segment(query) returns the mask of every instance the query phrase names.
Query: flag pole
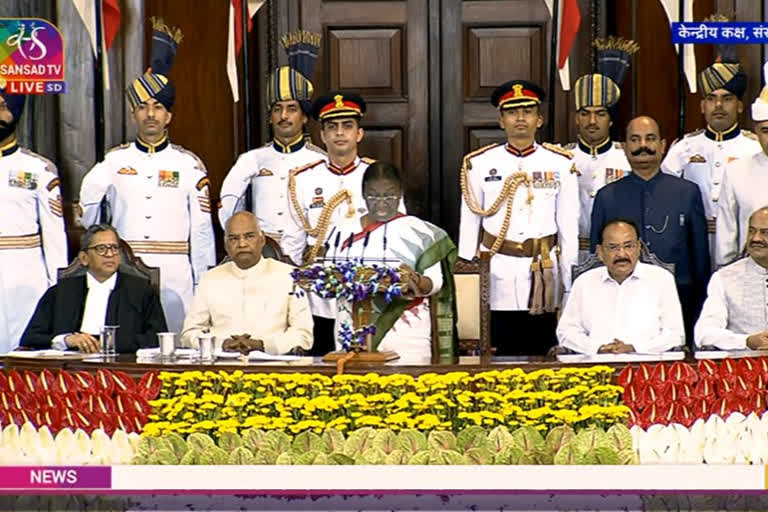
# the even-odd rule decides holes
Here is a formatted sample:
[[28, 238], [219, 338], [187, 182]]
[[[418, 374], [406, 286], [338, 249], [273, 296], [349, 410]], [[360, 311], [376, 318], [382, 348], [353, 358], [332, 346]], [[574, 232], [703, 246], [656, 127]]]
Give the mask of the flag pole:
[[[252, 149], [252, 114], [250, 102], [250, 68], [248, 42], [249, 38], [248, 25], [249, 17], [248, 0], [241, 0], [241, 20], [243, 71], [243, 96], [244, 118], [245, 151]], [[253, 205], [252, 188], [247, 186], [245, 196], [245, 209], [248, 211], [253, 211]]]
[[[685, 45], [680, 42], [678, 49], [678, 64], [679, 68], [678, 81], [679, 122], [678, 127], [678, 138], [682, 138], [685, 133], [685, 126], [686, 88], [685, 71], [685, 63], [684, 59]], [[679, 14], [679, 18], [681, 21], [685, 21], [685, 0], [678, 0]]]
[[[103, 63], [104, 55], [102, 51], [103, 32], [102, 19], [102, 0], [94, 0], [95, 4], [95, 18], [96, 42], [94, 64], [94, 86], [93, 90], [94, 112], [94, 140], [95, 158], [96, 162], [100, 162], [104, 159], [105, 149], [105, 139], [104, 90]], [[111, 223], [106, 198], [101, 200], [100, 211], [100, 221], [103, 222]]]
[[557, 72], [557, 67], [558, 49], [557, 51], [559, 25], [558, 21], [559, 15], [559, 0], [553, 0], [552, 21], [551, 43], [550, 44], [551, 48], [550, 55], [551, 53], [548, 91], [549, 102], [548, 103], [547, 130], [547, 142], [553, 142], [554, 136], [555, 95], [555, 79]]

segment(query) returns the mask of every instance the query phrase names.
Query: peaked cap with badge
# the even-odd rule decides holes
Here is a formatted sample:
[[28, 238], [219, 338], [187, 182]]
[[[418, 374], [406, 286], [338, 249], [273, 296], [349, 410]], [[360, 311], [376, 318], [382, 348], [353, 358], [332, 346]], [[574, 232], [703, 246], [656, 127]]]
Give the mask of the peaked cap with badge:
[[581, 76], [574, 85], [574, 103], [577, 111], [585, 107], [605, 107], [610, 109], [616, 105], [620, 97], [620, 87], [625, 77], [630, 64], [630, 57], [639, 50], [639, 45], [633, 41], [611, 36], [606, 39], [596, 39], [594, 45], [598, 50], [597, 72]]
[[[716, 52], [717, 56], [715, 62], [701, 71], [699, 75], [699, 84], [702, 94], [705, 96], [718, 89], [724, 89], [732, 93], [741, 99], [746, 89], [747, 83], [747, 76], [744, 72], [736, 53], [736, 46], [728, 44], [716, 45]], [[722, 15], [716, 14], [709, 17], [704, 21], [727, 22], [728, 18]]]
[[321, 35], [304, 30], [299, 30], [294, 32], [284, 34], [280, 40], [288, 58], [288, 65], [279, 67], [271, 72], [267, 80], [266, 104], [269, 110], [277, 101], [284, 101], [297, 100], [301, 105], [303, 112], [307, 115], [311, 115], [312, 111], [311, 98], [314, 91], [311, 81], [314, 71], [320, 47]]
[[133, 81], [126, 91], [127, 98], [132, 109], [151, 98], [164, 105], [167, 110], [171, 109], [175, 99], [175, 88], [168, 77], [177, 49], [183, 38], [183, 34], [179, 28], [172, 28], [165, 24], [161, 18], [152, 17], [153, 28], [152, 43], [149, 68], [140, 76]]
[[315, 119], [321, 121], [336, 118], [352, 118], [361, 119], [365, 113], [367, 108], [365, 101], [360, 95], [352, 92], [338, 91], [331, 91], [326, 94], [316, 99], [313, 105], [313, 114]]
[[546, 95], [543, 89], [533, 82], [526, 80], [513, 80], [505, 83], [496, 88], [492, 94], [491, 99], [491, 104], [495, 107], [502, 111], [521, 107], [538, 105], [544, 101]]

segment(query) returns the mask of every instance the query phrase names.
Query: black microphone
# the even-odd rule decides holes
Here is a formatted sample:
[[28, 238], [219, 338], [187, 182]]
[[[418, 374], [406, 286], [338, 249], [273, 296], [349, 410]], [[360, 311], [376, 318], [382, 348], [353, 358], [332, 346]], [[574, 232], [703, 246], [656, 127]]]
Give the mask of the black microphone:
[[334, 265], [336, 261], [336, 255], [339, 245], [340, 241], [341, 231], [338, 231], [334, 242], [334, 248], [333, 260]]
[[364, 254], [366, 249], [369, 242], [371, 231], [367, 231], [364, 241], [363, 249], [361, 255], [360, 260], [361, 266], [364, 262]]
[[330, 246], [330, 240], [333, 235], [334, 231], [336, 230], [336, 226], [334, 226], [330, 233], [326, 238], [324, 243], [323, 244], [324, 251], [323, 260], [326, 260], [329, 252]]
[[354, 234], [355, 233], [351, 232], [349, 238], [348, 238], [346, 243], [348, 244], [347, 249], [347, 258], [345, 259], [349, 260], [350, 253], [351, 247], [354, 241]]

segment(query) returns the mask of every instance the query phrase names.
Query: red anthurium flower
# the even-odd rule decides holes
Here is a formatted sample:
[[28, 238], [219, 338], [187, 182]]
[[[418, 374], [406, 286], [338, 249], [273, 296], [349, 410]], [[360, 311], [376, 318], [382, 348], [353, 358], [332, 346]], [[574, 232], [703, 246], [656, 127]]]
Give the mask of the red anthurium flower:
[[652, 375], [652, 370], [651, 366], [646, 363], [642, 363], [638, 365], [638, 366], [633, 376], [633, 382], [638, 385], [642, 385], [650, 380]]
[[7, 410], [5, 411], [11, 410], [13, 406], [11, 398], [12, 393], [0, 390], [0, 410]]
[[147, 400], [142, 396], [137, 394], [129, 395], [129, 398], [132, 408], [136, 415], [142, 418], [145, 423], [146, 419], [151, 412], [151, 408]]
[[719, 373], [720, 377], [729, 379], [736, 375], [740, 373], [741, 364], [738, 359], [725, 358], [720, 362], [719, 369]]
[[81, 390], [87, 392], [92, 392], [96, 391], [96, 384], [94, 376], [86, 371], [81, 370], [74, 373], [73, 376], [74, 379]]
[[65, 407], [73, 410], [79, 407], [82, 401], [77, 393], [71, 393], [67, 395], [64, 395], [61, 399]]
[[[630, 407], [628, 416], [627, 421], [627, 426], [631, 428], [633, 426], [638, 423], [638, 416], [634, 407]], [[0, 411], [0, 414], [2, 414], [2, 411]]]
[[694, 402], [691, 388], [686, 382], [680, 382], [671, 386], [668, 395], [671, 402], [677, 402], [688, 407]]
[[4, 372], [0, 372], [0, 391], [9, 390], [8, 379]]
[[718, 398], [722, 398], [730, 396], [734, 392], [734, 386], [729, 379], [723, 378], [716, 381], [716, 395]]
[[710, 414], [716, 414], [722, 418], [728, 418], [726, 417], [737, 409], [734, 398], [719, 398], [714, 402], [710, 408]]
[[625, 388], [633, 383], [633, 378], [635, 371], [633, 367], [628, 364], [621, 370], [617, 377], [617, 384]]
[[698, 399], [700, 400], [695, 400], [693, 405], [691, 406], [690, 410], [692, 414], [697, 419], [706, 419], [710, 414], [710, 402], [705, 399]]
[[148, 400], [153, 400], [158, 397], [162, 388], [162, 383], [159, 378], [157, 372], [153, 371], [144, 374], [141, 379], [138, 385], [138, 390], [141, 395]]
[[78, 385], [71, 375], [67, 372], [60, 370], [56, 376], [55, 383], [55, 388], [63, 395], [67, 395], [71, 393], [76, 393], [79, 389]]
[[128, 416], [120, 414], [115, 417], [116, 421], [116, 427], [126, 432], [126, 433], [130, 433], [135, 432], [134, 428], [134, 424], [130, 421]]
[[11, 395], [11, 404], [12, 408], [20, 411], [24, 411], [33, 412], [38, 409], [39, 409], [39, 405], [34, 395], [26, 392], [19, 392]]
[[697, 362], [697, 368], [699, 375], [699, 379], [713, 379], [718, 377], [719, 375], [718, 367], [714, 361], [706, 359], [702, 359]]
[[38, 376], [34, 373], [26, 369], [23, 373], [24, 390], [28, 393], [34, 395], [38, 394]]
[[746, 378], [752, 378], [760, 374], [759, 368], [756, 360], [752, 358], [742, 358], [740, 361], [740, 374]]
[[40, 409], [34, 415], [35, 425], [40, 428], [46, 425], [53, 434], [57, 433], [61, 428], [59, 414], [58, 410], [50, 409]]
[[43, 369], [40, 373], [38, 380], [40, 391], [45, 395], [49, 395], [54, 392], [55, 386], [55, 378], [52, 372], [47, 369]]
[[115, 382], [115, 388], [117, 392], [132, 392], [136, 389], [136, 385], [132, 378], [126, 373], [122, 371], [115, 371], [111, 374]]
[[670, 381], [692, 384], [698, 380], [698, 377], [695, 371], [689, 364], [679, 361], [673, 363], [670, 369]]
[[47, 394], [42, 398], [40, 400], [40, 409], [57, 410], [55, 411], [61, 410], [64, 406], [63, 402], [59, 395], [53, 394]]
[[8, 390], [13, 393], [21, 392], [24, 388], [24, 383], [22, 378], [20, 374], [15, 370], [11, 370], [8, 374]]
[[760, 415], [764, 412], [766, 408], [765, 393], [762, 391], [756, 391], [749, 401], [751, 407], [751, 411], [755, 412], [756, 414]]
[[104, 415], [114, 415], [116, 410], [115, 404], [112, 398], [107, 395], [103, 394], [98, 394], [95, 398], [95, 406], [96, 404], [95, 412]]
[[760, 357], [755, 359], [757, 370], [764, 378], [768, 378], [768, 358], [764, 357]]
[[5, 426], [11, 423], [8, 419], [8, 415], [7, 412], [2, 409], [0, 409], [0, 426]]
[[112, 374], [109, 370], [103, 369], [99, 369], [96, 373], [96, 385], [101, 391], [105, 392], [110, 395], [114, 394], [115, 386], [115, 382]]
[[715, 398], [715, 385], [713, 381], [709, 379], [703, 379], [695, 383], [692, 389], [692, 393], [694, 398], [698, 399], [702, 399], [711, 400]]
[[140, 432], [143, 430], [143, 426], [146, 422], [145, 420], [138, 416], [130, 416], [130, 417], [129, 421], [133, 424], [135, 433], [136, 432]]
[[733, 389], [735, 394], [739, 397], [744, 399], [749, 397], [754, 394], [754, 386], [752, 381], [740, 375], [738, 375], [733, 383]]
[[661, 362], [653, 366], [652, 377], [653, 382], [666, 382], [670, 378], [669, 371], [669, 367], [665, 363]]
[[649, 426], [657, 423], [666, 424], [664, 417], [660, 412], [656, 404], [654, 403], [645, 408], [640, 415], [639, 421], [642, 427], [646, 428]]
[[93, 426], [95, 422], [93, 417], [91, 413], [84, 411], [75, 411], [73, 415], [77, 423], [77, 427], [82, 429], [89, 434], [90, 434], [95, 427]]
[[22, 411], [13, 410], [7, 412], [7, 415], [9, 424], [15, 424], [19, 426], [19, 427], [23, 426], [26, 421], [28, 421], [28, 416], [22, 413]]
[[623, 401], [627, 406], [632, 407], [636, 407], [640, 399], [641, 395], [637, 390], [634, 385], [630, 384], [624, 386], [623, 397]]
[[675, 413], [674, 418], [675, 422], [679, 423], [689, 429], [695, 421], [696, 418], [685, 405], [679, 404]]
[[68, 408], [64, 408], [60, 417], [61, 428], [70, 428], [74, 429], [78, 428], [77, 420], [74, 414], [73, 409]]
[[94, 428], [100, 428], [105, 431], [108, 435], [112, 435], [116, 429], [116, 420], [115, 416], [112, 416], [100, 414], [96, 414], [94, 417]]

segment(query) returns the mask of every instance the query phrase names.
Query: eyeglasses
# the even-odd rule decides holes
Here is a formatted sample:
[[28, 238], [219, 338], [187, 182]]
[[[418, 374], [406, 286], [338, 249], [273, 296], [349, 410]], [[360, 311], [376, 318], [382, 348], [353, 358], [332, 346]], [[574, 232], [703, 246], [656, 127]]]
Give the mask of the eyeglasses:
[[118, 253], [120, 249], [119, 245], [115, 244], [100, 244], [94, 246], [88, 247], [87, 250], [94, 250], [98, 255], [103, 256], [107, 255], [109, 251], [113, 253]]
[[606, 244], [602, 247], [610, 253], [617, 253], [621, 250], [632, 251], [636, 249], [639, 245], [639, 241], [629, 241], [631, 242], [626, 242], [622, 244]]
[[393, 195], [391, 196], [365, 196], [365, 200], [368, 202], [374, 203], [389, 202], [393, 201], [398, 200], [400, 196]]

